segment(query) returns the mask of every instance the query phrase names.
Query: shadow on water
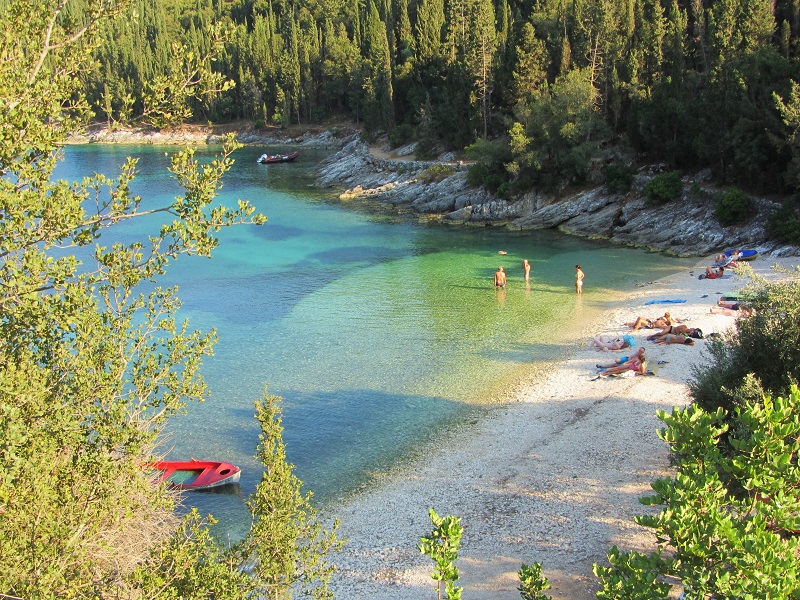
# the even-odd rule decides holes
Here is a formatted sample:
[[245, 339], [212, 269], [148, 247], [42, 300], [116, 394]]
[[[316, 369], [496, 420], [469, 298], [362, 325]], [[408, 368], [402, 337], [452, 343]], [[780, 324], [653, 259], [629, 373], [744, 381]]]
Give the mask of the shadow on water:
[[[436, 397], [393, 394], [370, 389], [345, 389], [326, 392], [285, 391], [281, 402], [283, 433], [287, 461], [295, 467], [294, 473], [302, 482], [314, 482], [312, 490], [316, 507], [331, 502], [362, 486], [376, 475], [410, 458], [434, 442], [436, 434], [474, 419], [488, 410]], [[184, 511], [196, 506], [202, 514], [211, 513], [224, 524], [222, 531], [235, 539], [243, 534], [249, 525], [249, 515], [243, 500], [255, 491], [264, 467], [254, 458], [260, 432], [254, 416], [254, 408], [228, 408], [214, 431], [214, 437], [226, 442], [217, 459], [237, 455], [236, 463], [242, 470], [240, 482], [235, 488], [205, 494], [190, 493], [183, 496]], [[196, 445], [195, 440], [175, 437], [171, 456], [181, 457]], [[178, 424], [181, 431], [189, 434], [192, 430]], [[204, 435], [203, 431], [196, 431], [191, 437]], [[206, 453], [214, 453], [208, 443]], [[182, 419], [192, 420], [191, 415]]]

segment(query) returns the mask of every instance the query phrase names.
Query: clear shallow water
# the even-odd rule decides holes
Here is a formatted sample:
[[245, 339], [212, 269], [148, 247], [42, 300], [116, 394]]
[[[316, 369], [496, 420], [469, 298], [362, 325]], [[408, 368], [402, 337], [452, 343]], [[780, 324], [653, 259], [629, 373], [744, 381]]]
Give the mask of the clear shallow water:
[[[240, 198], [249, 200], [270, 220], [263, 227], [236, 227], [223, 232], [213, 260], [181, 257], [162, 284], [178, 284], [183, 316], [197, 329], [216, 327], [220, 338], [213, 357], [206, 359], [204, 373], [213, 396], [207, 402], [190, 406], [188, 415], [175, 419], [170, 428], [171, 456], [228, 460], [242, 466], [241, 494], [189, 494], [185, 501], [219, 517], [226, 530], [235, 536], [247, 525], [243, 497], [252, 492], [261, 474], [253, 455], [259, 434], [252, 407], [265, 388], [282, 397], [288, 460], [320, 503], [353, 489], [430, 439], [450, 424], [473, 418], [485, 409], [485, 402], [512, 382], [569, 353], [578, 327], [610, 298], [640, 283], [675, 272], [689, 262], [546, 232], [514, 233], [490, 229], [457, 229], [419, 225], [339, 203], [329, 193], [313, 188], [313, 168], [328, 152], [304, 149], [295, 163], [264, 166], [254, 161], [266, 149], [251, 146], [235, 153], [236, 163], [226, 178], [220, 201], [231, 206]], [[68, 148], [57, 175], [72, 180], [96, 170], [112, 176], [128, 154], [139, 158], [140, 174], [132, 189], [150, 206], [164, 204], [180, 191], [165, 171], [172, 148], [145, 146], [81, 146]], [[154, 221], [124, 224], [117, 234], [124, 239], [137, 238], [158, 225]], [[587, 274], [583, 299], [574, 294], [574, 265], [580, 263]], [[508, 271], [508, 289], [495, 291], [491, 280], [499, 264]], [[521, 259], [532, 262], [532, 284], [524, 286]]]

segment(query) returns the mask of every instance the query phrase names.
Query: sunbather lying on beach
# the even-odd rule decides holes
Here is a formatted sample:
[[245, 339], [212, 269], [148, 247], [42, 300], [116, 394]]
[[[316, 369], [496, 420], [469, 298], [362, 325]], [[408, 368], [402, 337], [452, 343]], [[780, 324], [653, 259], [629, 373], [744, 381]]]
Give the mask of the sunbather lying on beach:
[[710, 266], [706, 268], [705, 273], [700, 275], [698, 278], [701, 279], [715, 279], [723, 277], [724, 273], [725, 267], [719, 266]]
[[631, 327], [633, 331], [639, 330], [641, 328], [647, 328], [651, 329], [662, 328], [679, 322], [678, 320], [673, 318], [668, 311], [664, 315], [655, 319], [648, 319], [640, 315], [633, 323], [625, 323], [626, 326]]
[[589, 344], [589, 348], [596, 347], [598, 351], [603, 350], [621, 350], [634, 344], [630, 342], [634, 339], [628, 335], [621, 337], [611, 338], [607, 336], [597, 336], [593, 338]]
[[640, 347], [635, 353], [630, 356], [625, 356], [614, 359], [612, 363], [604, 365], [598, 364], [597, 363], [596, 368], [602, 369], [606, 369], [613, 368], [620, 366], [638, 358], [643, 359], [645, 350], [644, 347]]
[[745, 318], [751, 316], [753, 312], [752, 309], [741, 307], [737, 302], [735, 309], [722, 306], [712, 306], [709, 311], [710, 314], [720, 314], [728, 316], [732, 316], [738, 318]]
[[698, 328], [691, 328], [683, 324], [679, 324], [663, 328], [660, 332], [649, 335], [646, 339], [653, 341], [657, 341], [667, 335], [672, 334], [681, 334], [685, 336], [697, 339], [703, 339], [704, 336], [702, 330]]
[[634, 355], [626, 362], [617, 366], [608, 368], [597, 375], [604, 376], [624, 373], [628, 371], [632, 371], [636, 374], [646, 374], [646, 361], [643, 348], [640, 348], [638, 352]]
[[694, 345], [694, 341], [693, 339], [682, 334], [668, 334], [656, 340], [654, 339], [655, 343], [664, 344], [669, 344]]

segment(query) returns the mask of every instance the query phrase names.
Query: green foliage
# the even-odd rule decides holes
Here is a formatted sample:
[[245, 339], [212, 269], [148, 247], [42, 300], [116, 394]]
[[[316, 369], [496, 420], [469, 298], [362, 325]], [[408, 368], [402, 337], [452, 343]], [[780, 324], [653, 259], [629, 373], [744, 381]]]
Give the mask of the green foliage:
[[511, 159], [511, 152], [508, 144], [502, 140], [492, 141], [479, 140], [466, 148], [466, 156], [476, 161], [468, 167], [467, 180], [470, 185], [476, 187], [484, 187], [491, 192], [496, 192], [502, 185], [510, 180], [511, 175], [505, 166]]
[[770, 216], [767, 223], [767, 233], [771, 238], [786, 244], [800, 244], [800, 205], [796, 197], [792, 197], [785, 200], [780, 208], [776, 210]]
[[681, 180], [681, 175], [679, 171], [669, 171], [671, 172], [657, 174], [646, 184], [643, 190], [645, 197], [646, 204], [650, 206], [656, 206], [679, 198], [683, 189], [683, 184]]
[[[601, 579], [600, 598], [665, 598], [669, 589], [661, 577], [667, 576], [682, 583], [687, 598], [800, 598], [800, 538], [793, 534], [800, 529], [800, 499], [795, 491], [800, 483], [796, 441], [800, 432], [800, 391], [793, 385], [788, 396], [774, 400], [768, 396], [740, 407], [733, 416], [720, 409], [712, 415], [695, 406], [673, 409], [671, 414], [659, 410], [659, 416], [666, 426], [659, 435], [677, 454], [680, 461], [675, 477], [659, 480], [652, 484], [655, 495], [642, 499], [642, 504], [663, 507], [661, 513], [637, 518], [637, 522], [653, 529], [659, 544], [659, 551], [648, 556], [635, 553], [621, 554], [615, 547], [609, 554], [610, 568], [595, 566], [595, 572]], [[725, 420], [734, 423], [729, 450], [722, 453], [720, 439], [726, 429]]]
[[602, 600], [641, 599], [654, 600], [667, 600], [671, 586], [659, 579], [664, 571], [666, 564], [657, 553], [647, 555], [636, 552], [623, 553], [615, 546], [609, 550], [607, 556], [610, 567], [593, 564], [593, 572], [601, 584], [601, 588], [596, 592], [596, 597]]
[[327, 587], [335, 567], [326, 560], [328, 554], [341, 548], [343, 542], [337, 536], [338, 520], [329, 532], [316, 519], [316, 512], [311, 503], [312, 493], [301, 494], [302, 483], [293, 473], [294, 467], [286, 462], [285, 447], [282, 440], [282, 420], [279, 407], [280, 397], [265, 394], [263, 400], [256, 407], [256, 415], [262, 431], [257, 455], [265, 469], [255, 493], [246, 502], [255, 519], [247, 538], [235, 548], [240, 564], [254, 564], [249, 574], [258, 584], [258, 590], [268, 598], [290, 597], [290, 589], [301, 589], [306, 596], [319, 599], [333, 597]]
[[516, 107], [515, 120], [508, 132], [513, 158], [509, 165], [509, 171], [518, 176], [525, 174], [530, 183], [541, 183], [549, 178], [559, 186], [584, 181], [588, 175], [591, 159], [599, 154], [602, 143], [607, 139], [609, 132], [607, 125], [597, 111], [598, 91], [593, 85], [592, 72], [589, 67], [570, 71], [550, 86], [541, 90], [527, 105]]
[[690, 389], [696, 403], [705, 410], [714, 412], [719, 406], [731, 413], [747, 402], [754, 402], [764, 394], [776, 396], [787, 394], [791, 385], [800, 380], [800, 349], [795, 342], [800, 334], [800, 284], [795, 271], [787, 274], [788, 278], [780, 282], [769, 282], [755, 277], [745, 292], [748, 304], [755, 311], [751, 317], [737, 320], [737, 328], [718, 339], [709, 340], [706, 347], [711, 359], [709, 363], [695, 366]]
[[448, 165], [437, 164], [427, 169], [419, 175], [419, 179], [427, 183], [440, 182], [456, 173], [457, 172], [455, 168]]
[[800, 467], [797, 442], [800, 437], [800, 391], [796, 384], [800, 362], [795, 341], [800, 333], [800, 305], [796, 270], [783, 282], [771, 282], [756, 277], [743, 294], [755, 311], [750, 317], [738, 319], [736, 329], [719, 339], [709, 340], [710, 363], [696, 369], [691, 388], [696, 402], [690, 406], [657, 413], [665, 425], [658, 436], [669, 445], [678, 466], [675, 476], [652, 483], [655, 494], [641, 500], [644, 505], [663, 507], [660, 513], [637, 517], [636, 522], [654, 530], [659, 550], [649, 556], [633, 553], [609, 552], [610, 567], [595, 566], [595, 573], [601, 580], [600, 598], [666, 598], [668, 579], [681, 583], [686, 599], [729, 598], [800, 598], [800, 495]]
[[542, 573], [542, 568], [541, 563], [536, 562], [531, 565], [522, 564], [518, 572], [518, 576], [520, 581], [520, 585], [518, 589], [521, 593], [522, 600], [550, 600], [550, 597], [544, 594], [543, 591], [551, 587], [548, 580]]
[[414, 132], [413, 127], [409, 124], [401, 124], [394, 128], [388, 135], [389, 141], [392, 147], [396, 148], [404, 145], [410, 143], [413, 139]]
[[193, 508], [172, 536], [164, 543], [154, 548], [150, 557], [138, 565], [125, 583], [145, 598], [161, 599], [200, 598], [214, 597], [221, 600], [242, 598], [254, 589], [254, 583], [241, 568], [235, 556], [224, 548], [212, 537], [209, 527], [215, 523], [214, 518], [201, 519], [197, 509]]
[[453, 516], [440, 517], [431, 507], [428, 512], [434, 527], [429, 536], [420, 538], [421, 542], [418, 547], [421, 553], [430, 557], [436, 564], [436, 568], [431, 574], [432, 579], [437, 582], [436, 588], [438, 600], [442, 598], [442, 584], [445, 585], [445, 598], [452, 600], [459, 600], [462, 596], [463, 588], [456, 587], [455, 583], [459, 577], [458, 569], [455, 564], [464, 527], [460, 523], [460, 518]]
[[751, 215], [751, 201], [749, 196], [737, 188], [731, 188], [718, 196], [715, 202], [715, 215], [718, 221], [724, 226], [729, 226], [741, 223]]
[[610, 193], [625, 193], [630, 191], [633, 181], [633, 170], [629, 167], [615, 163], [607, 165], [602, 168], [602, 173], [605, 179], [606, 187]]
[[[0, 89], [9, 101], [0, 115], [0, 130], [17, 132], [0, 146], [0, 215], [0, 429], [0, 591], [24, 598], [243, 598], [288, 596], [295, 583], [324, 598], [329, 567], [321, 555], [338, 544], [317, 526], [307, 498], [299, 497], [299, 481], [288, 476], [260, 485], [253, 501], [255, 527], [243, 544], [232, 549], [219, 547], [200, 516], [192, 512], [181, 525], [173, 514], [175, 495], [154, 482], [148, 466], [167, 420], [186, 410], [188, 401], [202, 401], [208, 393], [200, 370], [203, 357], [211, 353], [217, 335], [195, 331], [178, 319], [179, 302], [174, 289], [157, 288], [157, 280], [181, 254], [212, 255], [219, 229], [238, 224], [259, 224], [267, 220], [243, 200], [234, 208], [212, 205], [237, 145], [227, 137], [217, 158], [201, 164], [190, 149], [173, 153], [169, 170], [185, 192], [170, 201], [144, 209], [142, 199], [129, 193], [137, 162], [128, 158], [116, 177], [95, 174], [73, 183], [53, 178], [64, 139], [88, 119], [88, 105], [79, 88], [79, 77], [90, 66], [90, 50], [99, 22], [130, 6], [127, 2], [86, 1], [81, 18], [60, 11], [64, 3], [20, 0], [2, 4]], [[156, 213], [168, 218], [145, 239], [103, 246], [104, 236], [119, 223]], [[291, 470], [281, 450], [262, 452], [261, 459], [275, 477]], [[278, 582], [265, 574], [273, 564], [257, 551], [279, 548], [284, 570]], [[263, 418], [264, 447], [281, 449], [280, 431]], [[177, 115], [182, 109], [163, 96], [152, 114]], [[281, 501], [285, 511], [278, 520], [270, 511], [269, 496]], [[191, 76], [200, 89], [207, 70], [200, 67]], [[258, 559], [257, 577], [246, 575], [242, 568]], [[268, 399], [259, 415], [269, 414], [274, 403]]]
[[192, 114], [190, 99], [212, 98], [232, 88], [235, 82], [226, 79], [221, 73], [213, 71], [210, 67], [210, 60], [220, 52], [231, 32], [224, 30], [218, 23], [209, 27], [210, 35], [209, 46], [205, 53], [199, 54], [178, 41], [174, 41], [169, 53], [170, 59], [164, 72], [144, 82], [142, 104], [143, 102], [142, 120], [158, 129], [174, 126], [184, 123]]

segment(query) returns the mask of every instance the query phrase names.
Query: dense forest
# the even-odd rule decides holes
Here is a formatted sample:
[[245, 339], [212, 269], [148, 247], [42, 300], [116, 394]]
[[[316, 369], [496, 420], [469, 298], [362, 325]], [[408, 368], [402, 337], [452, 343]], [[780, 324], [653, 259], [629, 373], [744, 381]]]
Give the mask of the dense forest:
[[800, 0], [136, 0], [135, 17], [118, 21], [104, 30], [96, 68], [86, 75], [86, 90], [100, 120], [125, 123], [145, 111], [141, 97], [175, 66], [177, 42], [235, 85], [222, 86], [191, 107], [198, 119], [217, 123], [247, 118], [261, 124], [315, 123], [331, 115], [345, 114], [363, 125], [367, 134], [387, 133], [395, 145], [417, 139], [420, 158], [471, 146], [484, 162], [483, 182], [519, 189], [561, 181], [584, 180], [591, 160], [622, 146], [646, 161], [661, 161], [680, 169], [710, 168], [717, 182], [763, 193], [791, 193], [798, 185], [797, 151], [798, 93], [792, 80], [800, 80], [797, 42], [800, 35]]

